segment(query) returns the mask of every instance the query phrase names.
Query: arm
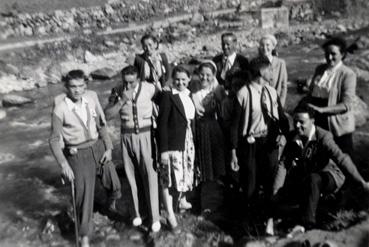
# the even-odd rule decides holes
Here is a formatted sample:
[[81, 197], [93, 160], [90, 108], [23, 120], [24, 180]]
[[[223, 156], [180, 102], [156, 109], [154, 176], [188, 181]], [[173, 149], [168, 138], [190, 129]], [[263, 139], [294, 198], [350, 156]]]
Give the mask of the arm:
[[165, 53], [161, 53], [162, 60], [164, 68], [165, 68], [165, 72], [163, 76], [163, 80], [164, 79], [161, 86], [162, 86], [163, 89], [166, 85], [167, 86], [170, 75], [170, 66], [168, 60], [168, 59]]
[[121, 91], [117, 88], [113, 88], [110, 96], [109, 97], [109, 102], [104, 111], [105, 112], [105, 116], [107, 120], [110, 120], [119, 113], [119, 111], [124, 104], [128, 101], [128, 99], [124, 97], [121, 97], [119, 93]]
[[336, 143], [335, 142], [331, 133], [327, 133], [323, 138], [322, 143], [323, 141], [323, 146], [331, 159], [335, 162], [345, 175], [350, 177], [355, 181], [364, 186], [365, 186], [366, 183], [358, 171], [355, 165], [347, 154], [343, 153]]
[[158, 144], [159, 152], [162, 153], [168, 151], [168, 128], [169, 130], [168, 122], [170, 114], [170, 105], [171, 105], [169, 93], [163, 93], [162, 95], [162, 99], [159, 106], [159, 113], [157, 121], [158, 125]]
[[238, 171], [239, 168], [237, 154], [236, 150], [238, 145], [239, 125], [241, 120], [242, 110], [241, 104], [239, 102], [237, 98], [235, 98], [232, 116], [230, 132], [231, 150], [231, 166], [232, 170], [237, 171]]
[[287, 88], [288, 76], [287, 71], [286, 64], [284, 60], [280, 60], [282, 61], [280, 71], [280, 76], [279, 78], [281, 85], [280, 100], [283, 107], [285, 104], [286, 99], [287, 95]]
[[63, 140], [62, 139], [62, 132], [63, 124], [62, 120], [55, 111], [55, 108], [54, 108], [52, 116], [51, 134], [49, 140], [49, 144], [52, 152], [59, 166], [60, 166], [62, 175], [66, 177], [70, 182], [74, 179], [74, 174], [63, 152], [62, 147]]

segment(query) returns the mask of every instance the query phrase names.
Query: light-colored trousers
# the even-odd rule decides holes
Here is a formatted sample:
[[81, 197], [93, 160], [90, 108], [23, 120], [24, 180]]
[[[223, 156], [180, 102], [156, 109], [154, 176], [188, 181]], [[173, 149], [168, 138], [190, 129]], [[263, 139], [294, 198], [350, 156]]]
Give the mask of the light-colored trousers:
[[136, 173], [137, 171], [143, 183], [143, 187], [149, 211], [152, 218], [152, 222], [159, 221], [159, 209], [158, 186], [158, 176], [153, 167], [151, 131], [145, 131], [138, 134], [132, 133], [123, 133], [121, 139], [123, 162], [125, 170], [131, 189], [134, 207], [134, 212], [135, 217], [140, 217], [138, 194], [136, 178]]

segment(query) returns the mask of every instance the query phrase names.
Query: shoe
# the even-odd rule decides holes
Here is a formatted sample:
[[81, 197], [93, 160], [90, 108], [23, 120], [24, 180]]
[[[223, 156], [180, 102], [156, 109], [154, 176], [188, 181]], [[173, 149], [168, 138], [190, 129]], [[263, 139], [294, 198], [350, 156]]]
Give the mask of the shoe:
[[141, 225], [142, 225], [142, 219], [139, 217], [135, 217], [132, 222], [133, 226], [137, 227]]
[[160, 221], [157, 221], [153, 223], [151, 227], [152, 232], [156, 233], [160, 231], [161, 227]]
[[304, 227], [300, 225], [296, 225], [292, 230], [292, 231], [287, 234], [287, 238], [294, 238], [296, 236], [305, 232], [305, 228]]
[[274, 234], [274, 223], [273, 218], [269, 218], [267, 222], [266, 230], [266, 234], [272, 236], [274, 236], [275, 232]]
[[192, 204], [187, 201], [186, 198], [187, 197], [182, 197], [180, 200], [179, 207], [180, 209], [187, 210], [192, 208]]
[[89, 247], [90, 246], [89, 243], [89, 238], [87, 236], [83, 236], [81, 239], [81, 247]]

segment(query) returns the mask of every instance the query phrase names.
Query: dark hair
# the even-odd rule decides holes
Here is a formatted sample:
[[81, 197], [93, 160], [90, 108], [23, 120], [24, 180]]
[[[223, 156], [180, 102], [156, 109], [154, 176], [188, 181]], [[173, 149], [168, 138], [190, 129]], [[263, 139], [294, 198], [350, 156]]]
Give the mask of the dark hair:
[[123, 79], [125, 77], [123, 76], [130, 75], [136, 75], [137, 77], [138, 73], [138, 69], [135, 66], [131, 65], [129, 65], [125, 67], [121, 70], [121, 75]]
[[203, 68], [210, 68], [213, 74], [216, 74], [216, 70], [217, 70], [216, 66], [210, 62], [205, 62], [201, 63], [198, 69], [199, 73]]
[[64, 82], [66, 87], [67, 87], [70, 81], [76, 79], [82, 79], [86, 82], [88, 81], [88, 77], [85, 74], [83, 70], [77, 69], [78, 70], [73, 70], [69, 71], [66, 75], [62, 77], [62, 81]]
[[303, 113], [307, 113], [311, 119], [314, 119], [315, 117], [315, 112], [312, 108], [308, 106], [307, 102], [303, 101], [304, 102], [300, 102], [294, 110], [294, 114]]
[[221, 38], [222, 42], [224, 38], [227, 37], [232, 37], [233, 38], [233, 42], [237, 42], [237, 38], [235, 34], [231, 32], [225, 32], [227, 33], [223, 33], [221, 36]]
[[250, 76], [248, 72], [239, 70], [227, 76], [225, 85], [226, 89], [231, 89], [232, 87], [237, 90], [238, 90], [247, 83], [249, 82], [250, 78]]
[[182, 65], [178, 65], [174, 67], [172, 71], [172, 74], [171, 75], [173, 79], [175, 75], [177, 73], [184, 73], [189, 77], [191, 77], [191, 74], [187, 68], [186, 68]]
[[322, 46], [322, 47], [325, 51], [329, 46], [333, 45], [339, 47], [339, 49], [342, 55], [345, 55], [347, 51], [347, 44], [346, 42], [343, 38], [339, 37], [333, 37], [325, 42]]
[[150, 39], [154, 41], [157, 45], [157, 49], [159, 45], [159, 41], [158, 38], [154, 35], [150, 33], [148, 33], [144, 35], [143, 36], [141, 39], [141, 45], [143, 45], [146, 40]]
[[263, 57], [259, 57], [252, 60], [251, 61], [249, 65], [249, 69], [250, 81], [252, 81], [261, 77], [261, 70], [270, 66], [270, 63], [268, 59]]

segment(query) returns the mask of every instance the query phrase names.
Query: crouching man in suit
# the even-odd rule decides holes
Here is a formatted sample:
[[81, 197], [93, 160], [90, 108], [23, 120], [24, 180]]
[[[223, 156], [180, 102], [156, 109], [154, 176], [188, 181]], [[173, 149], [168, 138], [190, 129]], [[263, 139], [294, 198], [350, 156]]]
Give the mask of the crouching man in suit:
[[[335, 142], [332, 134], [314, 124], [314, 112], [305, 104], [301, 104], [295, 109], [294, 118], [295, 131], [291, 136], [288, 141], [280, 162], [279, 172], [275, 179], [274, 188], [280, 188], [274, 199], [274, 203], [278, 204], [282, 198], [294, 198], [299, 205], [301, 215], [299, 225], [306, 229], [312, 229], [316, 224], [316, 213], [321, 194], [326, 195], [337, 192], [343, 184], [346, 177], [361, 186], [367, 194], [369, 191], [369, 183], [364, 180], [348, 154], [343, 153]], [[272, 219], [268, 219], [267, 233], [272, 234]], [[288, 172], [280, 172], [284, 170]]]

